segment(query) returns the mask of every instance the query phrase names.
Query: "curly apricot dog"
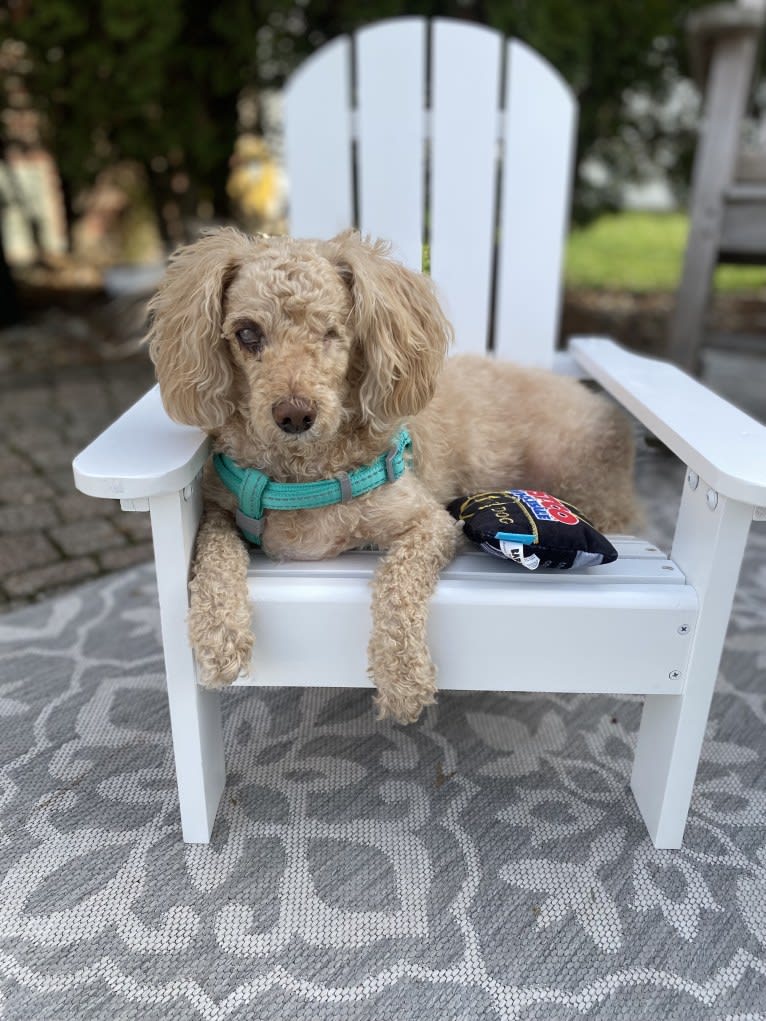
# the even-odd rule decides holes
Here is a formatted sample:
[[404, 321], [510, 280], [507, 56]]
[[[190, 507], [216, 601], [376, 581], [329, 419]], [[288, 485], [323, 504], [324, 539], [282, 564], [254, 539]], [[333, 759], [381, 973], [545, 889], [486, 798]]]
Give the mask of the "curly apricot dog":
[[[444, 361], [452, 334], [428, 279], [390, 260], [385, 243], [371, 243], [348, 231], [329, 241], [251, 238], [233, 229], [221, 229], [176, 252], [151, 307], [150, 347], [167, 412], [176, 420], [201, 427], [211, 435], [215, 447], [243, 467], [257, 467], [278, 483], [328, 479], [374, 462], [405, 423], [413, 439], [412, 470], [349, 501], [320, 508], [266, 511], [263, 549], [274, 558], [328, 558], [348, 549], [372, 543], [384, 550], [374, 581], [369, 662], [380, 714], [411, 722], [435, 698], [435, 672], [426, 643], [427, 605], [441, 569], [454, 555], [459, 531], [444, 505], [458, 495], [518, 485], [549, 491], [577, 505], [603, 530], [622, 530], [634, 516], [632, 434], [627, 420], [607, 401], [571, 379], [468, 355]], [[253, 642], [246, 584], [249, 551], [234, 522], [235, 498], [208, 469], [204, 486], [206, 509], [198, 538], [191, 584], [190, 635], [203, 685], [226, 686], [249, 669]]]

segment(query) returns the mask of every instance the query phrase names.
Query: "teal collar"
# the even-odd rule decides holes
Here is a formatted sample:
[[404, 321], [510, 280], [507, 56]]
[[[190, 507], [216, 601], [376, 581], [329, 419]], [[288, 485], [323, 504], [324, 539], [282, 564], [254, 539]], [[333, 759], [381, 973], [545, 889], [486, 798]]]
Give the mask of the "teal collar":
[[342, 472], [332, 478], [313, 482], [295, 483], [278, 483], [257, 468], [243, 468], [226, 455], [217, 452], [213, 457], [214, 467], [223, 484], [237, 497], [236, 522], [246, 539], [256, 545], [260, 545], [264, 526], [264, 509], [289, 510], [317, 508], [349, 501], [401, 477], [408, 465], [407, 454], [411, 447], [411, 438], [406, 429], [402, 429], [389, 450], [367, 465], [350, 472]]

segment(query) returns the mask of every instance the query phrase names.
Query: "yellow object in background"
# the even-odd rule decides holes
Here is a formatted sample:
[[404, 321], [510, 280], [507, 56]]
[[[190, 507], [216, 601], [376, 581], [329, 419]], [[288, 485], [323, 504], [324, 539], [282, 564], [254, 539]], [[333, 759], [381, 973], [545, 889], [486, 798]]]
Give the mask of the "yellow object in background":
[[238, 137], [231, 161], [231, 170], [227, 183], [227, 191], [249, 229], [269, 233], [280, 233], [279, 226], [283, 219], [286, 193], [284, 173], [272, 156], [268, 146], [262, 138], [251, 134], [246, 134]]

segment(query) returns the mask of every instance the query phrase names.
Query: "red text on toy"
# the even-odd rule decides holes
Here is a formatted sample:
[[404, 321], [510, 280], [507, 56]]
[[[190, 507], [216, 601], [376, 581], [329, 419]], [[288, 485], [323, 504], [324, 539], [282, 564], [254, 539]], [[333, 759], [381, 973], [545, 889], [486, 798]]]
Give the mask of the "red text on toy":
[[511, 490], [510, 492], [521, 500], [538, 520], [554, 520], [567, 525], [575, 525], [579, 523], [579, 518], [567, 507], [556, 498], [545, 492], [528, 490]]

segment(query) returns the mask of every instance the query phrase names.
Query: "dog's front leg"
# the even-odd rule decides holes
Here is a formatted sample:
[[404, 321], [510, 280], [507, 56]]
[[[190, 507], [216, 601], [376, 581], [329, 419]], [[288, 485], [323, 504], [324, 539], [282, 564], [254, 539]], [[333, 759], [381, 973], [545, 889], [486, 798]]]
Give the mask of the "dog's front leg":
[[212, 505], [205, 512], [198, 534], [190, 590], [189, 633], [198, 668], [198, 680], [206, 687], [216, 688], [231, 684], [240, 675], [249, 671], [253, 642], [247, 586], [248, 554], [247, 547], [237, 531], [231, 514]]
[[427, 646], [428, 605], [440, 571], [454, 556], [458, 534], [455, 522], [447, 512], [440, 508], [415, 522], [391, 544], [389, 551], [379, 565], [373, 585], [372, 615], [373, 625], [368, 651], [370, 672], [377, 689], [376, 704], [381, 718], [392, 717], [400, 723], [415, 722], [425, 705], [435, 702], [436, 671]]

